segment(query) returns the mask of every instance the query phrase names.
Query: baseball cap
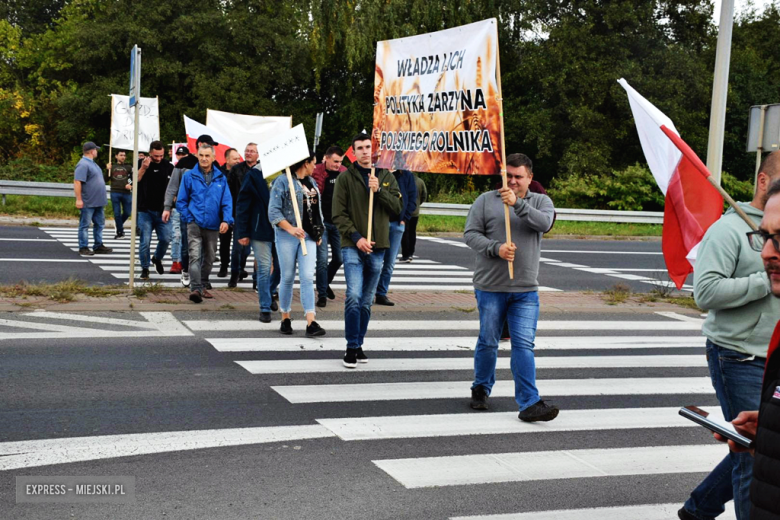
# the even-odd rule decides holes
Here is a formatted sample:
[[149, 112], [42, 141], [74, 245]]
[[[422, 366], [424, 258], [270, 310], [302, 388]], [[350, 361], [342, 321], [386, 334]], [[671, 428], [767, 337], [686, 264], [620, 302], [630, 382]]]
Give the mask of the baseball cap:
[[197, 138], [197, 143], [205, 143], [209, 144], [213, 146], [217, 146], [220, 144], [216, 142], [215, 142], [211, 136], [206, 134], [204, 134]]
[[176, 155], [187, 155], [190, 153], [188, 148], [185, 146], [179, 146], [177, 150], [176, 151]]
[[87, 152], [96, 149], [99, 151], [102, 149], [93, 142], [89, 141], [89, 142], [84, 143], [82, 147], [83, 152]]

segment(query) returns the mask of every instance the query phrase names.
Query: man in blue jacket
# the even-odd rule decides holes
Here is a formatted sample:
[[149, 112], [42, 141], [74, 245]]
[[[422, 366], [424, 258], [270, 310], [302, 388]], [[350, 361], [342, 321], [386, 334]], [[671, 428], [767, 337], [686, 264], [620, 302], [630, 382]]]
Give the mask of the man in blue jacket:
[[198, 150], [198, 165], [185, 173], [182, 179], [177, 198], [176, 207], [180, 214], [181, 221], [187, 223], [187, 233], [190, 267], [191, 292], [189, 298], [195, 303], [201, 303], [203, 298], [214, 297], [203, 287], [202, 280], [208, 279], [215, 259], [219, 233], [225, 234], [233, 222], [232, 199], [226, 178], [218, 168], [214, 167], [215, 151], [212, 145], [204, 144]]
[[[273, 243], [275, 236], [273, 228], [268, 218], [268, 212], [270, 193], [267, 184], [259, 167], [259, 163], [255, 163], [252, 167], [243, 174], [243, 180], [237, 196], [236, 225], [236, 236], [241, 246], [251, 245], [256, 259], [256, 279], [260, 312], [259, 322], [271, 323], [272, 298], [270, 288]], [[231, 172], [236, 172], [236, 166]]]
[[395, 305], [387, 297], [389, 286], [405, 229], [405, 225], [411, 218], [417, 203], [417, 189], [414, 176], [409, 170], [396, 170], [392, 172], [396, 179], [402, 198], [403, 207], [401, 213], [389, 223], [390, 247], [385, 252], [382, 271], [376, 293], [376, 304], [390, 306]]

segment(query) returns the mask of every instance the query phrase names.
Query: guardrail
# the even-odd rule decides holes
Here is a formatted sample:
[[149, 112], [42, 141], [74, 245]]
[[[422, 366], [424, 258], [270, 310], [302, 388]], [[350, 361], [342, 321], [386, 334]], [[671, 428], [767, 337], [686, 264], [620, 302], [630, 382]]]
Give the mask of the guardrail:
[[[557, 220], [600, 222], [629, 223], [663, 224], [663, 212], [625, 211], [556, 208]], [[2, 197], [2, 205], [6, 205], [6, 195], [29, 195], [63, 197], [75, 197], [72, 183], [55, 183], [33, 182], [0, 180], [0, 193]], [[431, 215], [460, 216], [466, 217], [471, 206], [466, 204], [423, 203], [420, 214]]]

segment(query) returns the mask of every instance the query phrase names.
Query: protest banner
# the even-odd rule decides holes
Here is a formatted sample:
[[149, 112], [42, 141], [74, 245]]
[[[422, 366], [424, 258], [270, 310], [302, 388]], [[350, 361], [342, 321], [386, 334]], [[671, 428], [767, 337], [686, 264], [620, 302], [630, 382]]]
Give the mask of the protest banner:
[[230, 148], [237, 148], [231, 139], [212, 128], [206, 126], [184, 115], [185, 132], [187, 137], [187, 145], [190, 151], [193, 155], [197, 155], [197, 149], [196, 144], [197, 138], [203, 135], [208, 135], [219, 144], [215, 148], [215, 158], [218, 164], [224, 164], [224, 153]]
[[[296, 227], [302, 228], [302, 224], [292, 175], [289, 166], [309, 157], [310, 151], [307, 142], [303, 124], [300, 124], [281, 134], [258, 143], [259, 161], [263, 172], [266, 177], [285, 169], [296, 221]], [[305, 240], [300, 238], [303, 255], [307, 255]]]
[[230, 147], [235, 147], [242, 157], [247, 144], [251, 142], [258, 143], [278, 135], [292, 128], [292, 116], [263, 116], [239, 114], [207, 109], [206, 127], [225, 137], [226, 142], [230, 142]]
[[[110, 147], [125, 150], [133, 150], [134, 144], [134, 109], [129, 106], [130, 96], [112, 94], [111, 130], [110, 141]], [[159, 118], [159, 103], [157, 98], [139, 98], [139, 121], [138, 150], [148, 152], [150, 143], [160, 139]]]

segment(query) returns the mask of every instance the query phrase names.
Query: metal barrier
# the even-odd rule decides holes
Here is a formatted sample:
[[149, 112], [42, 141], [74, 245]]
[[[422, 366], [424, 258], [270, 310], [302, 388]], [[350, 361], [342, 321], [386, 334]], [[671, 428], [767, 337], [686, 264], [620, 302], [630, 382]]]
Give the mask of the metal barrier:
[[[625, 211], [556, 208], [557, 220], [566, 221], [577, 221], [600, 222], [658, 224], [663, 224], [663, 212]], [[65, 197], [75, 197], [72, 183], [54, 183], [32, 182], [0, 180], [0, 193], [2, 197], [2, 204], [6, 205], [6, 195], [27, 195]], [[471, 206], [466, 204], [423, 203], [420, 214], [429, 215], [459, 216], [466, 217]]]

